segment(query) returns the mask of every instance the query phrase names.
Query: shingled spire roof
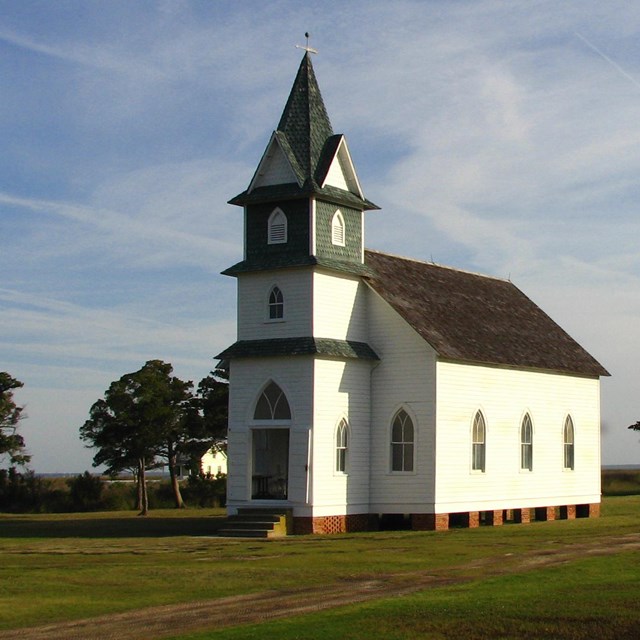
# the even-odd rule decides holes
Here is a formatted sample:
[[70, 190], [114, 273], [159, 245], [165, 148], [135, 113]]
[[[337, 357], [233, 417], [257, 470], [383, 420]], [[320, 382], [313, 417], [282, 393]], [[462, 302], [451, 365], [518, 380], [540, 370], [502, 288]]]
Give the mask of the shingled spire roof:
[[276, 131], [284, 134], [301, 170], [303, 181], [316, 180], [315, 174], [327, 139], [333, 136], [333, 130], [317, 82], [311, 61], [310, 55], [307, 51], [302, 60], [288, 99]]
[[[275, 201], [279, 199], [317, 195], [330, 201], [366, 210], [379, 208], [363, 197], [351, 162], [343, 135], [334, 133], [315, 75], [309, 52], [306, 52], [300, 65], [282, 115], [248, 189], [231, 200], [229, 204], [244, 205], [258, 202]], [[347, 190], [326, 183], [330, 168], [334, 162], [342, 162], [345, 166], [351, 187]], [[270, 175], [268, 181], [263, 178], [277, 167], [278, 181]]]

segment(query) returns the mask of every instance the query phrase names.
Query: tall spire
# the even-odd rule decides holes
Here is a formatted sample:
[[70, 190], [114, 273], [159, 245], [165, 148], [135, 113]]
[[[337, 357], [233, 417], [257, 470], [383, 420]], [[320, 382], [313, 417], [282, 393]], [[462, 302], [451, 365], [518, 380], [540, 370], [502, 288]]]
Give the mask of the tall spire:
[[297, 161], [305, 181], [310, 180], [315, 180], [315, 174], [326, 140], [334, 134], [316, 79], [309, 52], [305, 52], [278, 126], [277, 131], [284, 134]]
[[343, 204], [362, 210], [378, 209], [376, 205], [365, 198], [360, 187], [343, 134], [334, 134], [313, 69], [309, 47], [305, 52], [278, 125], [271, 138], [247, 190], [231, 199], [230, 204], [244, 206], [250, 203], [271, 202], [287, 198], [292, 199], [314, 195], [338, 204]]

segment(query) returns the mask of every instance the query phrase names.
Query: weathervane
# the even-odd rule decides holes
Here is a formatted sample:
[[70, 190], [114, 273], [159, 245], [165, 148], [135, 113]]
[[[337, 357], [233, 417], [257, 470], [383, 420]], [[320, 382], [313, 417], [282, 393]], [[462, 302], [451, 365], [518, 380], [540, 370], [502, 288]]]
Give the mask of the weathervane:
[[309, 39], [310, 35], [309, 32], [305, 32], [306, 44], [306, 46], [298, 45], [296, 45], [296, 48], [302, 49], [308, 52], [309, 53], [317, 54], [319, 52], [315, 49], [310, 47], [309, 44]]

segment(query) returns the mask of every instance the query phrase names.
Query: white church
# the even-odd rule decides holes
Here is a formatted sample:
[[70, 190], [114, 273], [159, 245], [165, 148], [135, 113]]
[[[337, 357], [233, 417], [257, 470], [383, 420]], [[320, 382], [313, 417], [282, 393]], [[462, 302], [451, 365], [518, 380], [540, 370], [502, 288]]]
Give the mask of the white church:
[[598, 516], [600, 501], [600, 377], [609, 373], [510, 281], [364, 249], [365, 212], [378, 208], [363, 194], [344, 135], [333, 133], [309, 56], [305, 53], [284, 110], [248, 188], [229, 202], [244, 208], [244, 259], [223, 272], [237, 279], [237, 341], [217, 356], [228, 365], [230, 374], [227, 505], [229, 514], [269, 509], [287, 514], [293, 533], [327, 533], [373, 529], [395, 520], [415, 529], [438, 530], [459, 526]]

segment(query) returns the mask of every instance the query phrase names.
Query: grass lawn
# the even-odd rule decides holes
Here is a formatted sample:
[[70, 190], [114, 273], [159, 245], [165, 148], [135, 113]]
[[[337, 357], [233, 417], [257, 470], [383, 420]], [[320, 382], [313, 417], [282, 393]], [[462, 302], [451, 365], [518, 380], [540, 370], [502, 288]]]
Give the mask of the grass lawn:
[[345, 607], [325, 612], [255, 625], [225, 629], [215, 632], [176, 636], [174, 640], [260, 640], [271, 637], [281, 640], [324, 640], [328, 638], [407, 640], [417, 638], [493, 639], [498, 638], [541, 638], [597, 640], [637, 638], [640, 613], [637, 608], [640, 586], [640, 564], [637, 554], [622, 554], [611, 558], [590, 558], [573, 563], [569, 566], [543, 569], [520, 575], [508, 576], [421, 592], [416, 594]]
[[[205, 536], [219, 524], [220, 511], [156, 511], [146, 520], [127, 513], [18, 516], [0, 515], [0, 631], [151, 606], [296, 587], [329, 585], [354, 579], [420, 571], [450, 570], [452, 575], [465, 575], [471, 562], [484, 558], [521, 554], [532, 549], [554, 549], [640, 531], [640, 496], [605, 498], [601, 518], [451, 530], [437, 533], [411, 531], [295, 537], [274, 541], [228, 540]], [[274, 632], [280, 638], [320, 638], [328, 633], [337, 638], [508, 638], [531, 637], [586, 638], [626, 638], [628, 629], [640, 626], [640, 553], [623, 553], [606, 557], [588, 557], [557, 566], [437, 588], [407, 596], [354, 605], [301, 617], [178, 638], [263, 638]]]

